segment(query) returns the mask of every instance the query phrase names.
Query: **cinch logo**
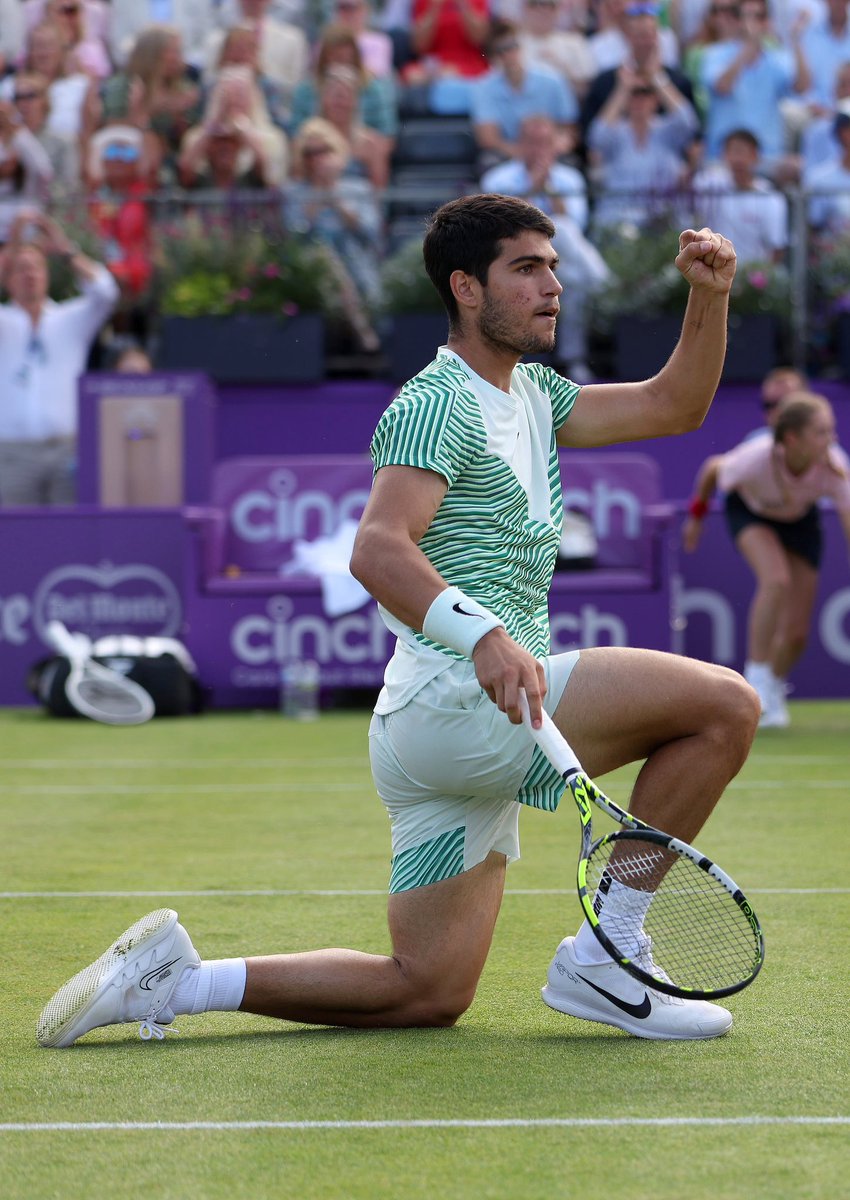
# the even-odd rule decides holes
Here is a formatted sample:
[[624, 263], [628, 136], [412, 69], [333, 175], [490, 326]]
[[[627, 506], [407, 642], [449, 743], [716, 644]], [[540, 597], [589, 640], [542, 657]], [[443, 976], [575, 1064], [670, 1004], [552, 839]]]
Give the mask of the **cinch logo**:
[[[641, 536], [643, 504], [634, 492], [618, 487], [612, 487], [603, 479], [594, 482], [589, 489], [574, 487], [563, 489], [563, 502], [565, 510], [577, 509], [585, 513], [591, 520], [597, 537], [606, 538], [617, 532], [631, 541]], [[612, 517], [617, 511], [621, 514], [619, 524], [615, 527]]]
[[146, 564], [134, 563], [119, 565], [105, 562], [95, 566], [80, 564], [64, 564], [45, 576], [33, 595], [33, 622], [36, 632], [43, 637], [45, 627], [52, 620], [58, 620], [72, 629], [96, 638], [114, 633], [132, 633], [138, 636], [176, 636], [181, 632], [182, 608], [179, 594], [172, 580], [160, 570]]
[[564, 612], [552, 615], [550, 622], [550, 637], [552, 653], [560, 653], [596, 645], [625, 646], [630, 645], [628, 631], [624, 621], [614, 613], [602, 611], [592, 604], [582, 604], [577, 613]]
[[315, 488], [298, 490], [298, 477], [290, 469], [280, 468], [269, 475], [267, 490], [251, 490], [234, 499], [230, 508], [230, 522], [232, 530], [242, 540], [255, 543], [272, 541], [285, 542], [298, 538], [308, 540], [333, 535], [345, 519], [359, 520], [369, 495], [369, 487], [355, 488], [336, 496]]
[[385, 626], [375, 606], [331, 620], [319, 615], [306, 614], [294, 617], [294, 606], [291, 598], [281, 595], [270, 598], [265, 614], [259, 613], [245, 617], [234, 625], [230, 638], [230, 650], [241, 663], [254, 666], [311, 658], [321, 664], [337, 661], [348, 664], [373, 663], [384, 665], [391, 655], [395, 638]]

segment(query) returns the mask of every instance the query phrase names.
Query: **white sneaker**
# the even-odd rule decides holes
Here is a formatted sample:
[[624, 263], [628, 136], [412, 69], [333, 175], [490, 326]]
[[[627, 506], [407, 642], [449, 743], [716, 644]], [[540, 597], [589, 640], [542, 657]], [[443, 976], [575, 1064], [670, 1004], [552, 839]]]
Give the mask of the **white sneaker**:
[[185, 968], [200, 966], [200, 959], [185, 929], [178, 923], [177, 913], [169, 909], [160, 909], [146, 915], [130, 927], [95, 961], [62, 986], [43, 1009], [37, 1025], [37, 1040], [42, 1047], [66, 1047], [94, 1028], [119, 1023], [140, 1022], [140, 1036], [145, 1039], [165, 1037], [163, 1026], [175, 1019], [168, 1002]]
[[[664, 994], [645, 986], [614, 962], [586, 965], [577, 962], [574, 955], [574, 937], [568, 937], [562, 941], [549, 968], [547, 985], [542, 989], [543, 1000], [551, 1008], [573, 1016], [615, 1026], [642, 1038], [660, 1040], [692, 1040], [712, 1038], [726, 1033], [732, 1024], [732, 1015], [719, 1005], [700, 1000], [686, 1000]], [[651, 954], [651, 946], [648, 939], [644, 953]]]
[[785, 680], [773, 676], [766, 698], [762, 705], [762, 712], [759, 722], [759, 728], [787, 728], [790, 724], [790, 717], [787, 706]]

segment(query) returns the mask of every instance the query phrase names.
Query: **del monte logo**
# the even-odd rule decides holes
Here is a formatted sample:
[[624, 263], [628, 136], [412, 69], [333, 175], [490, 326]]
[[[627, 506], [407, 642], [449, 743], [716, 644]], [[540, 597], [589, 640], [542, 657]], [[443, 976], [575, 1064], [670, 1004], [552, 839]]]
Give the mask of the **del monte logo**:
[[58, 567], [45, 576], [35, 591], [33, 599], [33, 624], [43, 638], [46, 625], [52, 620], [58, 620], [74, 631], [82, 632], [93, 638], [119, 633], [131, 633], [140, 636], [177, 636], [180, 632], [182, 617], [180, 597], [172, 581], [160, 570], [147, 564], [133, 563], [118, 565], [108, 562], [96, 565], [68, 563]]

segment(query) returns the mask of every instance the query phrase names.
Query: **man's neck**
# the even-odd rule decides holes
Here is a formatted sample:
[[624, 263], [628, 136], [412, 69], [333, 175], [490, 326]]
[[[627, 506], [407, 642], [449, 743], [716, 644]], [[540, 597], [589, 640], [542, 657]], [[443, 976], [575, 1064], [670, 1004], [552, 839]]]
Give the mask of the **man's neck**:
[[33, 325], [37, 325], [43, 311], [45, 301], [42, 299], [29, 301], [21, 300], [15, 301], [28, 315]]
[[461, 334], [450, 334], [447, 343], [447, 348], [459, 356], [470, 368], [476, 374], [501, 391], [509, 393], [513, 370], [521, 356], [512, 352], [501, 351], [477, 338], [467, 337]]

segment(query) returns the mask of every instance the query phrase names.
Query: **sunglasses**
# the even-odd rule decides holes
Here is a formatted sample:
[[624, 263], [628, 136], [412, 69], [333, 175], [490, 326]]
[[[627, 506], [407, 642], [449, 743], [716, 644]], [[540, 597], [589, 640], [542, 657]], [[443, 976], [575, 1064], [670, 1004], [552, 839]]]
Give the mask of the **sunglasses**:
[[309, 146], [304, 148], [302, 152], [305, 157], [311, 157], [323, 155], [332, 151], [331, 147], [327, 145], [320, 146]]
[[516, 39], [493, 46], [494, 54], [501, 54], [509, 52], [518, 48], [519, 43]]
[[771, 411], [777, 408], [779, 404], [779, 401], [773, 400], [763, 400], [761, 403], [761, 407], [763, 411]]
[[77, 15], [80, 11], [80, 5], [63, 5], [58, 8], [63, 15]]
[[651, 87], [636, 87], [631, 90], [630, 95], [633, 96], [655, 96], [655, 89]]
[[27, 92], [23, 92], [15, 93], [13, 97], [15, 103], [19, 103], [36, 99], [41, 98], [45, 95], [45, 91], [31, 91]]
[[110, 144], [105, 147], [102, 154], [102, 160], [107, 161], [132, 162], [139, 160], [139, 151], [135, 146], [124, 144]]
[[711, 15], [727, 15], [736, 17], [740, 16], [740, 12], [739, 8], [729, 5], [724, 6], [713, 6], [710, 10]]

